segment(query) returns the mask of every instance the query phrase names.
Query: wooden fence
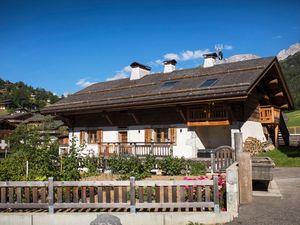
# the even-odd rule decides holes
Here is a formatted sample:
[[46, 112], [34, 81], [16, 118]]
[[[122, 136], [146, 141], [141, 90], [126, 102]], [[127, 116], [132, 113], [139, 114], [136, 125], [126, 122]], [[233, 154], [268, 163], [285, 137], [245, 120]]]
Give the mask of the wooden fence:
[[211, 168], [212, 172], [218, 172], [225, 171], [228, 167], [234, 163], [235, 159], [235, 151], [232, 147], [228, 146], [221, 146], [217, 148], [212, 150], [211, 151]]
[[136, 213], [136, 209], [154, 209], [177, 208], [200, 208], [201, 210], [219, 212], [219, 201], [218, 176], [214, 176], [212, 180], [149, 180], [135, 181], [134, 176], [128, 181], [53, 181], [52, 177], [47, 181], [39, 182], [27, 181], [17, 182], [9, 181], [0, 183], [1, 194], [0, 209], [48, 209], [49, 213], [54, 213], [55, 209], [85, 209], [90, 208], [97, 209], [101, 208], [122, 209], [128, 210], [132, 213]]
[[288, 128], [290, 135], [300, 135], [300, 126], [296, 126], [292, 127], [288, 127]]

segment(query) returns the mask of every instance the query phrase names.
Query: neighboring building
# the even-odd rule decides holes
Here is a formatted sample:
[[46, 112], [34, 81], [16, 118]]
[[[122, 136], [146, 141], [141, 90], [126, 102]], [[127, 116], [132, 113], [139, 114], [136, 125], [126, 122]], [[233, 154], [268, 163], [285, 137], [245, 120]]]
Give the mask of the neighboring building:
[[[13, 100], [3, 100], [5, 101], [1, 101], [0, 104], [0, 110], [6, 110], [10, 108], [14, 105], [12, 101]], [[1, 94], [1, 89], [0, 92]]]
[[94, 84], [43, 109], [42, 113], [60, 116], [69, 125], [71, 139], [73, 134], [77, 139], [77, 145], [84, 144], [87, 151], [91, 150], [97, 155], [107, 155], [115, 152], [142, 155], [153, 153], [154, 155], [161, 156], [170, 154], [189, 158], [196, 157], [199, 149], [212, 149], [222, 145], [234, 146], [234, 133], [242, 131], [244, 140], [248, 137], [254, 137], [265, 142], [269, 136], [277, 146], [279, 130], [286, 144], [288, 144], [288, 131], [282, 116], [282, 110], [289, 110], [293, 108], [293, 102], [279, 65], [278, 61], [275, 57], [261, 58], [239, 62], [220, 64], [216, 65], [217, 54], [206, 54], [204, 66], [191, 69], [175, 70], [176, 60], [165, 61], [164, 73], [149, 74], [151, 68], [137, 63], [131, 63], [132, 70], [130, 78], [122, 79]]
[[4, 119], [0, 119], [0, 159], [5, 158], [9, 152], [9, 147], [8, 140], [7, 140], [12, 131], [13, 130], [15, 129], [15, 125], [12, 124], [8, 121]]
[[[26, 113], [16, 113], [4, 116], [0, 116], [0, 151], [1, 149], [1, 143], [6, 143], [5, 151], [8, 149], [7, 140], [12, 131], [20, 124], [26, 124], [30, 126], [37, 127], [41, 136], [48, 135], [53, 141], [58, 140], [60, 144], [65, 145], [68, 141], [68, 131], [61, 120], [59, 120], [55, 117], [51, 116], [45, 116], [38, 113], [34, 113], [28, 112]], [[2, 150], [5, 148], [3, 146]]]

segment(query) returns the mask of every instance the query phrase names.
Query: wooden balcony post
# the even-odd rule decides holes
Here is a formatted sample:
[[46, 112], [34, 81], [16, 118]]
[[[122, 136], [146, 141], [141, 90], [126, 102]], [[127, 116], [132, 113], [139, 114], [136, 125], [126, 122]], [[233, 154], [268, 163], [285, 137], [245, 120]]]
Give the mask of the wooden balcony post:
[[117, 148], [116, 153], [119, 157], [120, 153], [120, 143], [117, 143]]
[[134, 143], [132, 153], [135, 157], [136, 154], [136, 143]]
[[150, 155], [154, 155], [154, 143], [152, 141], [151, 144]]
[[171, 143], [170, 146], [170, 156], [173, 156], [173, 143]]
[[274, 143], [276, 148], [280, 147], [279, 146], [278, 135], [279, 137], [279, 126], [277, 125], [275, 125], [274, 134], [275, 139], [275, 143]]

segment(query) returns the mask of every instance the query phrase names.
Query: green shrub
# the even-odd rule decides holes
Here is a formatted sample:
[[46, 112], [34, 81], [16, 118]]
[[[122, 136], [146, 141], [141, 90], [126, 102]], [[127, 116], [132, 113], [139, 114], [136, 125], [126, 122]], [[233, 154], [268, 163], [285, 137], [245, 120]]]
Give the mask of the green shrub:
[[[51, 141], [48, 136], [40, 136], [39, 132], [37, 128], [22, 124], [17, 127], [12, 133], [9, 139], [11, 148], [12, 154], [5, 159], [0, 162], [0, 180], [39, 180], [44, 177], [48, 177], [52, 176], [56, 179], [59, 175], [58, 145], [58, 143]], [[26, 177], [26, 164], [27, 160], [29, 166], [28, 177]]]
[[202, 175], [206, 174], [207, 170], [207, 167], [205, 163], [201, 162], [189, 161], [190, 171], [189, 170], [190, 175], [196, 176], [198, 175]]
[[181, 158], [169, 156], [159, 162], [159, 165], [165, 174], [165, 175], [169, 175], [173, 176], [176, 175], [180, 175], [185, 174], [186, 170], [187, 162], [183, 157]]
[[136, 180], [139, 180], [149, 176], [151, 176], [151, 169], [153, 169], [155, 165], [156, 161], [155, 157], [153, 156], [148, 156], [143, 160], [135, 156], [131, 156], [126, 158], [121, 156], [116, 156], [116, 155], [108, 159], [108, 162], [109, 166], [113, 173], [121, 175], [121, 179], [123, 180], [128, 179], [132, 176], [134, 176]]
[[79, 180], [80, 178], [80, 174], [78, 168], [79, 168], [80, 160], [76, 146], [76, 141], [74, 137], [73, 137], [71, 141], [71, 145], [69, 149], [69, 153], [68, 155], [64, 155], [61, 159], [61, 173], [60, 175], [62, 180], [70, 181], [71, 180]]

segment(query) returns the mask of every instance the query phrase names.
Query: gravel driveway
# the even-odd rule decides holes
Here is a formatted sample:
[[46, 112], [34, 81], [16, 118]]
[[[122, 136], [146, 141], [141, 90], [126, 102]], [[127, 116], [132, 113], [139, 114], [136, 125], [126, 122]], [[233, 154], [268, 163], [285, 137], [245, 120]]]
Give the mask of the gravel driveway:
[[246, 225], [300, 225], [300, 168], [275, 168], [273, 171], [274, 179], [278, 186], [281, 193], [282, 197], [267, 197], [263, 196], [257, 197], [253, 197], [253, 201], [251, 204], [245, 205], [240, 206], [239, 217], [230, 223], [226, 223], [226, 225], [237, 225], [241, 224]]

